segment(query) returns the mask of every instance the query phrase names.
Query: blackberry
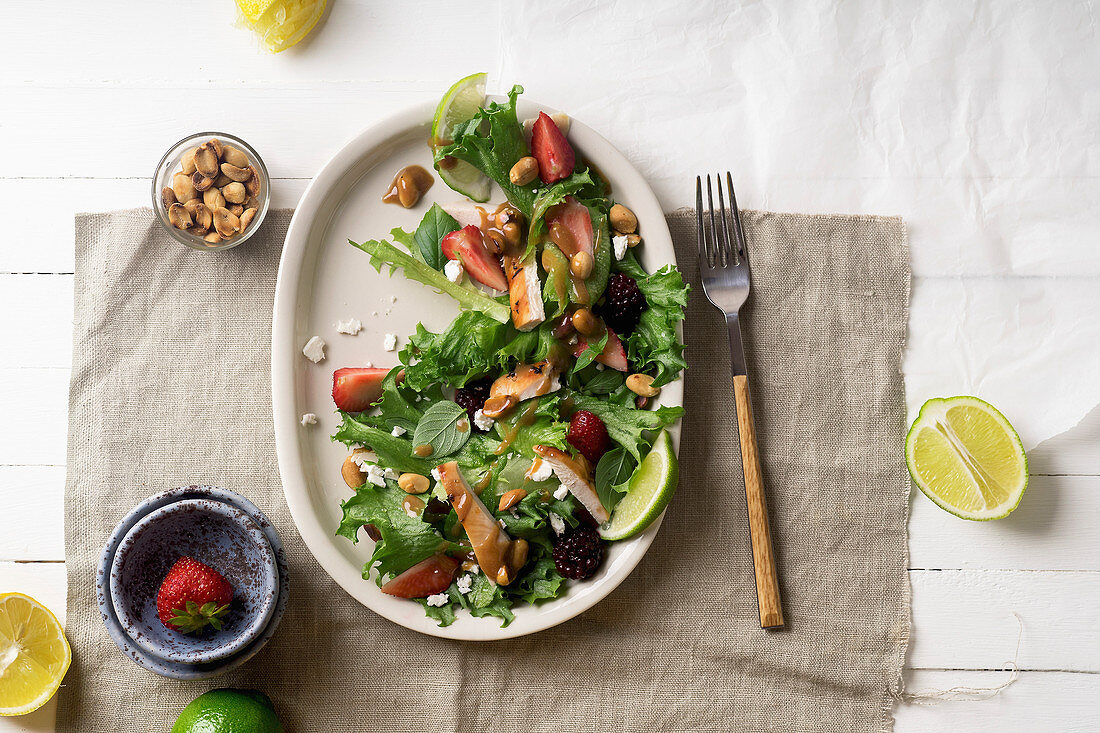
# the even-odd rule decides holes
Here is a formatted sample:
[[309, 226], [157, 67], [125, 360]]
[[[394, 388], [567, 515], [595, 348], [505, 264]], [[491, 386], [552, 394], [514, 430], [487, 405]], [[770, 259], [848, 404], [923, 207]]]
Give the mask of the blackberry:
[[468, 382], [464, 387], [456, 389], [454, 401], [466, 410], [472, 425], [476, 411], [482, 408], [489, 395], [493, 380], [488, 378], [482, 378]]
[[605, 304], [600, 310], [600, 314], [607, 325], [620, 334], [629, 334], [637, 325], [642, 313], [647, 308], [647, 303], [635, 280], [624, 273], [616, 272], [610, 275], [606, 292]]
[[594, 575], [602, 560], [603, 554], [603, 544], [597, 531], [593, 528], [581, 526], [557, 537], [553, 546], [553, 559], [558, 572], [569, 579], [582, 580]]

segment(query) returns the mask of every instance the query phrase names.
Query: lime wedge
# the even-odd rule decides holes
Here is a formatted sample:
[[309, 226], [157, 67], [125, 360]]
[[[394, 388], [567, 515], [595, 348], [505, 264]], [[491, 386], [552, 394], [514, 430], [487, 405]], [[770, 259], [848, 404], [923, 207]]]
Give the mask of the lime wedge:
[[608, 524], [599, 530], [602, 538], [609, 541], [620, 540], [636, 535], [648, 527], [664, 510], [675, 491], [678, 480], [678, 462], [669, 435], [666, 430], [657, 438], [652, 449], [643, 460], [631, 478], [629, 492], [616, 506]]
[[913, 480], [923, 493], [943, 509], [961, 518], [971, 520], [989, 520], [1006, 517], [1019, 504], [1028, 482], [1027, 460], [1019, 436], [1004, 416], [993, 406], [975, 397], [933, 398], [924, 403], [906, 438], [906, 461]]
[[[433, 151], [454, 142], [452, 136], [455, 127], [473, 118], [484, 103], [486, 73], [477, 73], [462, 79], [456, 83], [446, 92], [438, 105], [433, 119], [429, 144]], [[451, 159], [436, 166], [441, 179], [451, 188], [477, 202], [485, 202], [489, 200], [492, 181], [475, 167], [464, 161]]]

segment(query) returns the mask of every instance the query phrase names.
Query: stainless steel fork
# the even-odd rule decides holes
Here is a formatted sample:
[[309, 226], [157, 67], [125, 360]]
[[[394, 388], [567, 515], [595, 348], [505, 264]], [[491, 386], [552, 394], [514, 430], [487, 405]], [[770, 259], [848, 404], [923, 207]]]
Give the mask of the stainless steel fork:
[[[711, 175], [706, 176], [707, 210], [703, 207], [702, 179], [697, 176], [697, 229], [699, 268], [704, 291], [709, 301], [724, 314], [728, 330], [739, 436], [745, 483], [751, 544], [761, 628], [778, 628], [784, 625], [775, 560], [769, 525], [747, 375], [746, 362], [739, 322], [739, 311], [750, 294], [750, 276], [749, 255], [734, 192], [731, 173], [727, 172], [726, 179], [731, 211], [727, 214], [721, 178], [717, 176], [720, 228], [716, 224]], [[733, 237], [729, 234], [732, 220]], [[709, 214], [709, 227], [705, 224]]]

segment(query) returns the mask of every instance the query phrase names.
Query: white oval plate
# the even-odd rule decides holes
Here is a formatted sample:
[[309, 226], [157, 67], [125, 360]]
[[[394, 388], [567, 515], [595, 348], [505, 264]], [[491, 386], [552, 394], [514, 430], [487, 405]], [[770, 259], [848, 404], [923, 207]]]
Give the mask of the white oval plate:
[[[463, 199], [439, 180], [412, 211], [380, 202], [397, 169], [412, 163], [432, 169], [427, 143], [434, 104], [425, 104], [396, 115], [364, 131], [329, 160], [308, 187], [291, 222], [282, 255], [274, 302], [272, 346], [272, 394], [278, 462], [287, 503], [301, 536], [322, 567], [353, 597], [388, 620], [425, 634], [464, 640], [496, 640], [528, 634], [562, 623], [591, 607], [618, 586], [640, 561], [656, 535], [660, 519], [635, 539], [610, 544], [599, 573], [588, 581], [572, 583], [564, 596], [539, 606], [517, 606], [513, 623], [503, 629], [498, 618], [475, 618], [462, 611], [453, 625], [440, 628], [416, 603], [382, 594], [373, 579], [362, 578], [362, 567], [371, 554], [372, 542], [364, 537], [356, 546], [335, 534], [341, 519], [340, 503], [351, 495], [339, 472], [348, 450], [329, 439], [339, 422], [331, 396], [332, 371], [343, 366], [395, 366], [398, 354], [382, 349], [385, 333], [397, 334], [399, 350], [420, 321], [433, 332], [446, 327], [459, 311], [452, 300], [398, 274], [378, 274], [369, 263], [368, 255], [347, 242], [386, 238], [394, 226], [413, 231], [432, 202], [451, 203]], [[675, 261], [671, 238], [658, 201], [644, 179], [610, 143], [582, 123], [572, 121], [568, 139], [610, 180], [616, 197], [636, 212], [644, 240], [639, 257], [649, 271]], [[315, 334], [327, 343], [325, 360], [316, 365], [304, 358], [301, 347]], [[663, 388], [660, 404], [682, 405], [682, 379]], [[335, 322], [353, 317], [362, 320], [363, 330], [355, 337], [336, 333]], [[520, 118], [535, 116], [541, 108], [520, 98]], [[303, 427], [299, 421], [302, 413], [316, 413], [319, 424]], [[678, 425], [670, 432], [678, 446]], [[493, 200], [504, 200], [497, 189]]]

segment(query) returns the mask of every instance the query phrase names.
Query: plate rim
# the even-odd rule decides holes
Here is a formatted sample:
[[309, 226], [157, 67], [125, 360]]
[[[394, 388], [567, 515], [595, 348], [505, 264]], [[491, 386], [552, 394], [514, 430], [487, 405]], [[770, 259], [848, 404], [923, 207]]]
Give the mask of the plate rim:
[[[664, 513], [642, 533], [626, 541], [634, 544], [614, 567], [586, 596], [571, 605], [546, 611], [525, 628], [455, 623], [446, 627], [426, 626], [407, 619], [390, 616], [359, 592], [364, 587], [377, 588], [358, 571], [352, 578], [333, 569], [347, 561], [334, 545], [335, 532], [327, 532], [310, 506], [306, 469], [298, 434], [293, 360], [281, 356], [300, 352], [295, 343], [295, 321], [298, 310], [297, 291], [309, 250], [310, 233], [327, 194], [367, 156], [405, 131], [431, 121], [436, 102], [424, 101], [403, 108], [373, 123], [342, 145], [322, 166], [308, 184], [292, 216], [281, 252], [272, 308], [271, 389], [276, 454], [284, 498], [298, 534], [319, 565], [352, 598], [387, 621], [430, 636], [467, 641], [489, 641], [509, 639], [542, 631], [574, 618], [606, 598], [633, 572], [651, 546], [664, 519]], [[659, 212], [660, 228], [656, 238], [664, 238], [668, 253], [667, 264], [678, 265], [664, 213], [650, 185], [620, 151], [593, 129], [570, 116], [570, 135], [587, 154], [596, 146], [601, 170], [612, 165], [632, 178], [632, 205], [635, 211]], [[683, 406], [683, 373], [665, 388], [672, 400], [661, 403]], [[668, 429], [678, 454], [682, 419]], [[534, 106], [550, 114], [557, 110], [524, 98], [520, 106]], [[682, 322], [677, 331], [682, 341]], [[487, 99], [500, 99], [504, 97], [490, 95]], [[635, 202], [635, 191], [643, 200]]]

